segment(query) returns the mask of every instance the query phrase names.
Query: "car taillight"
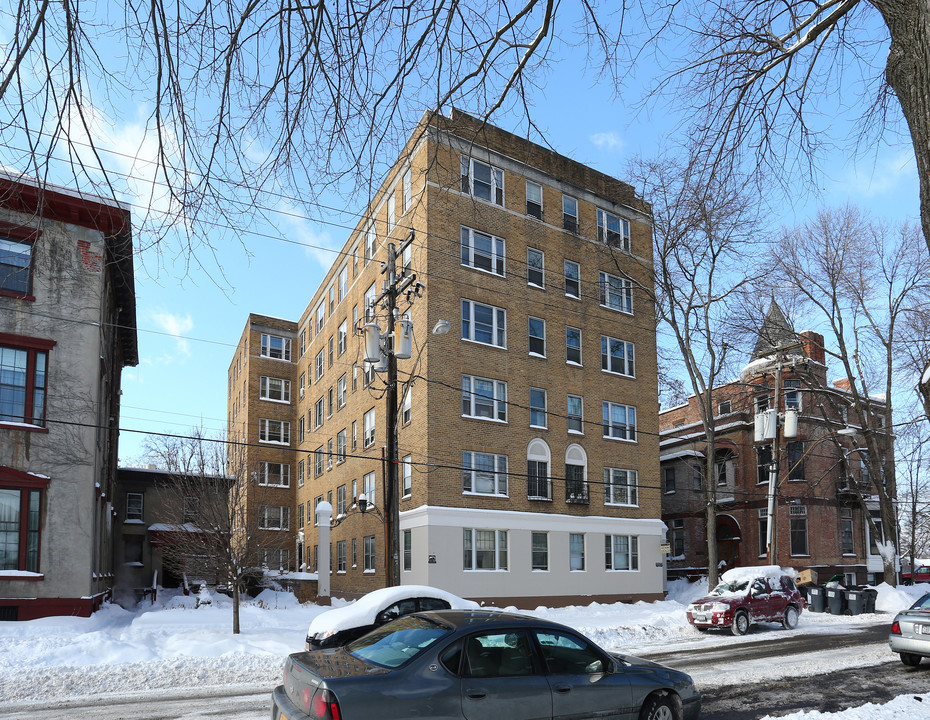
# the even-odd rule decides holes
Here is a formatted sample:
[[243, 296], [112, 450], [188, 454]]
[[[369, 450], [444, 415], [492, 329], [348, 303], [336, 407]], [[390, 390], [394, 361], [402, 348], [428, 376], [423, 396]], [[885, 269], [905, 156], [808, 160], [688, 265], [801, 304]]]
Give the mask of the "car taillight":
[[321, 689], [316, 692], [310, 704], [309, 712], [310, 716], [322, 720], [341, 720], [339, 706], [335, 695], [329, 690]]
[[891, 627], [890, 633], [894, 635], [901, 635], [901, 631], [900, 626], [898, 621], [894, 621]]

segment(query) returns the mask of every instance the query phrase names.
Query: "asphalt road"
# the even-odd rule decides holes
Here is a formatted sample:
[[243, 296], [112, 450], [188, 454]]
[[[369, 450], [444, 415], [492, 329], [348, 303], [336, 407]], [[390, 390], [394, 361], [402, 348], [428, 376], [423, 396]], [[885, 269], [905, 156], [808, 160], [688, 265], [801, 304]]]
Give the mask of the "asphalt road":
[[[807, 677], [782, 677], [772, 681], [703, 689], [702, 720], [755, 720], [767, 715], [778, 716], [801, 710], [837, 711], [871, 702], [882, 703], [912, 691], [925, 699], [930, 709], [930, 660], [916, 668], [907, 668], [900, 661]], [[271, 687], [231, 694], [219, 689], [162, 692], [155, 698], [148, 692], [144, 698], [126, 697], [24, 704], [0, 709], [2, 720], [59, 720], [63, 717], [77, 720], [268, 720]], [[642, 655], [690, 673], [712, 666], [717, 677], [726, 677], [727, 667], [738, 668], [741, 662], [771, 659], [773, 663], [818, 652], [857, 653], [857, 648], [887, 644], [887, 625], [864, 626], [860, 632], [833, 635], [809, 635], [802, 632], [786, 633], [780, 638], [765, 638], [760, 632], [760, 639], [702, 649], [654, 652]]]

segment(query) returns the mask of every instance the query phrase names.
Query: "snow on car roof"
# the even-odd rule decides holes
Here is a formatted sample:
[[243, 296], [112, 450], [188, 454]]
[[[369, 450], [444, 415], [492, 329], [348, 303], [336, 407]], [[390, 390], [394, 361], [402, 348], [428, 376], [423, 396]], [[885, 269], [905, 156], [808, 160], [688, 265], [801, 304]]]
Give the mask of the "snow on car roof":
[[767, 566], [754, 566], [734, 568], [723, 573], [720, 580], [727, 583], [743, 581], [750, 581], [760, 577], [773, 578], [777, 579], [784, 575], [794, 578], [798, 575], [793, 568], [785, 568], [775, 565], [769, 565]]
[[420, 585], [404, 585], [376, 590], [367, 594], [353, 603], [326, 611], [314, 617], [308, 630], [308, 635], [333, 632], [374, 623], [378, 612], [392, 604], [409, 598], [428, 597], [442, 599], [449, 603], [452, 609], [471, 609], [480, 608], [478, 604], [437, 588]]

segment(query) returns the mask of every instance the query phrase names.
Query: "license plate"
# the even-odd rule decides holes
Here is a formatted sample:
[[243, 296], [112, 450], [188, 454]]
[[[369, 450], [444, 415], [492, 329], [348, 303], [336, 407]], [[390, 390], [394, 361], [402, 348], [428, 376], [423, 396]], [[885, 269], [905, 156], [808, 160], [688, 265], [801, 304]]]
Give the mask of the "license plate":
[[916, 624], [915, 623], [914, 628], [916, 634], [926, 635], [930, 635], [930, 625]]
[[694, 623], [695, 622], [702, 623], [707, 622], [707, 616], [705, 615], [697, 614], [693, 614]]

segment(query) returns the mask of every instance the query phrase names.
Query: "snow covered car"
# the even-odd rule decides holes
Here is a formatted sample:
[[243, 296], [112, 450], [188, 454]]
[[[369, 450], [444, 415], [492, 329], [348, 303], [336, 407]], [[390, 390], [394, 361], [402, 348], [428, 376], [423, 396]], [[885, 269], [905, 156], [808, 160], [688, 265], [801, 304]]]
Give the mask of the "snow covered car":
[[716, 588], [707, 596], [691, 603], [686, 610], [688, 621], [699, 630], [729, 628], [734, 635], [744, 635], [752, 624], [758, 622], [781, 622], [786, 629], [796, 628], [804, 603], [792, 576], [777, 566], [738, 568], [725, 572]]
[[329, 648], [342, 646], [391, 621], [415, 612], [445, 609], [478, 609], [478, 604], [437, 588], [419, 585], [404, 585], [372, 591], [351, 604], [324, 612], [313, 618], [309, 627], [305, 646], [307, 650]]
[[930, 593], [924, 595], [919, 599], [908, 609], [897, 614], [891, 626], [889, 637], [889, 644], [892, 651], [898, 653], [902, 662], [908, 666], [916, 666], [920, 664], [923, 657], [930, 657]]
[[444, 610], [411, 614], [375, 630], [344, 647], [291, 654], [284, 664], [283, 683], [273, 690], [271, 720], [333, 720], [434, 718], [532, 720], [543, 718], [610, 718], [616, 720], [697, 720], [702, 698], [689, 675], [649, 661], [605, 651], [567, 626], [514, 613], [484, 610]]

